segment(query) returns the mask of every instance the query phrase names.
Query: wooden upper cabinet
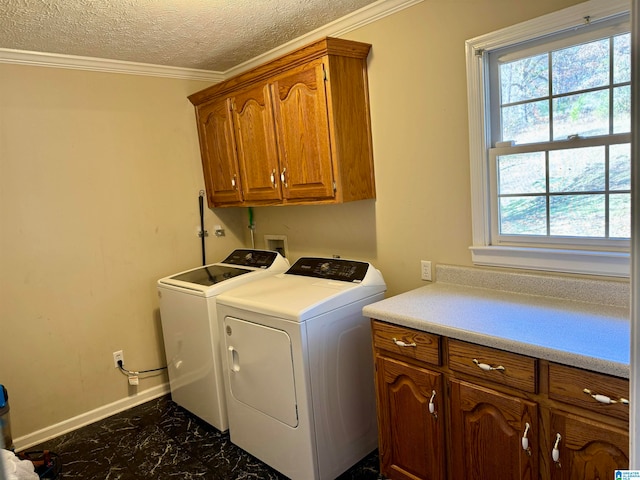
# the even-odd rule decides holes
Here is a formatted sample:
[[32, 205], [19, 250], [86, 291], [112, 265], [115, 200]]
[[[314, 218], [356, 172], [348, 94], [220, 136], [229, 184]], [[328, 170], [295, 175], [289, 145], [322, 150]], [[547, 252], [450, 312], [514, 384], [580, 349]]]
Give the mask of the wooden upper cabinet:
[[[229, 154], [239, 166], [242, 201], [226, 202], [214, 194], [208, 194], [209, 206], [337, 203], [375, 198], [375, 189], [366, 61], [371, 45], [334, 38], [325, 38], [188, 97], [196, 108], [198, 118], [211, 102], [230, 102], [233, 110], [234, 151]], [[219, 173], [210, 164], [217, 161], [210, 148], [201, 147], [205, 177], [209, 171], [213, 177]]]
[[271, 84], [273, 95], [281, 173], [283, 196], [287, 199], [297, 199], [314, 198], [319, 199], [334, 198], [334, 179], [330, 145], [330, 137], [325, 87], [325, 71], [323, 61], [315, 61], [311, 65], [300, 68], [278, 78]]
[[242, 203], [242, 189], [237, 159], [232, 120], [230, 113], [230, 105], [228, 99], [217, 99], [202, 106], [197, 111], [198, 130], [201, 150], [203, 170], [209, 205], [238, 205]]
[[269, 87], [265, 84], [261, 84], [235, 95], [231, 99], [235, 131], [237, 154], [242, 174], [244, 198], [246, 202], [277, 201], [282, 199], [281, 191], [279, 187], [279, 168], [276, 143], [274, 132], [274, 122]]

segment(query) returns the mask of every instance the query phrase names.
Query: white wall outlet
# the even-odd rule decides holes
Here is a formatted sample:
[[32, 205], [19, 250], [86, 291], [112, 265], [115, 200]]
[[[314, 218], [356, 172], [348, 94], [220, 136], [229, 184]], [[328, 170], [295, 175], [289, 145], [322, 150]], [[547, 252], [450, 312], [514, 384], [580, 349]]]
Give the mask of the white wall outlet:
[[427, 281], [432, 281], [431, 261], [429, 261], [421, 260], [421, 279]]
[[124, 359], [123, 352], [124, 351], [121, 350], [113, 352], [113, 359], [115, 368], [119, 368], [118, 361], [122, 361], [122, 362], [124, 366]]

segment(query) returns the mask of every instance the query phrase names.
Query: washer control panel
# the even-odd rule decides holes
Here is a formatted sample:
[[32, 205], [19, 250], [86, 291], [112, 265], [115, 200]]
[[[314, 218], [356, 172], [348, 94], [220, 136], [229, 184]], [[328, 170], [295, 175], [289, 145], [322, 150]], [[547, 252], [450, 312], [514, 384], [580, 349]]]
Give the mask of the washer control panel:
[[334, 280], [357, 283], [362, 282], [366, 275], [369, 267], [369, 263], [350, 260], [304, 257], [294, 263], [285, 274], [306, 276]]
[[271, 251], [245, 249], [236, 249], [225, 259], [221, 263], [243, 266], [261, 268], [267, 268], [272, 265], [278, 255], [278, 253]]

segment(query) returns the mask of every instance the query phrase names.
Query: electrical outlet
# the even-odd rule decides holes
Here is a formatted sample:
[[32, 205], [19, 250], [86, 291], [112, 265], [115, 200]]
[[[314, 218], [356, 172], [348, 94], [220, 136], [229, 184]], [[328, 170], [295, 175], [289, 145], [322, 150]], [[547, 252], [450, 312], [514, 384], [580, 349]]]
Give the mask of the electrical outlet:
[[119, 368], [118, 361], [121, 361], [124, 366], [124, 357], [123, 352], [124, 351], [120, 350], [118, 351], [113, 352], [113, 359], [115, 368]]
[[432, 281], [431, 261], [429, 261], [421, 260], [421, 279], [427, 281]]

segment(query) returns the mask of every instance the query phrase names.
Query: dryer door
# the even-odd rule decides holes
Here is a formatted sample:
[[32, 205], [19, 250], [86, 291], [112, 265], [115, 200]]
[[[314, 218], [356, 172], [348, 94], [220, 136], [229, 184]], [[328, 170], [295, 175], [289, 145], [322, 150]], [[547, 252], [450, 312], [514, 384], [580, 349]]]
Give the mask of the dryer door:
[[288, 333], [282, 330], [227, 316], [224, 321], [225, 339], [230, 390], [234, 399], [290, 426], [295, 428], [298, 424], [291, 339]]

